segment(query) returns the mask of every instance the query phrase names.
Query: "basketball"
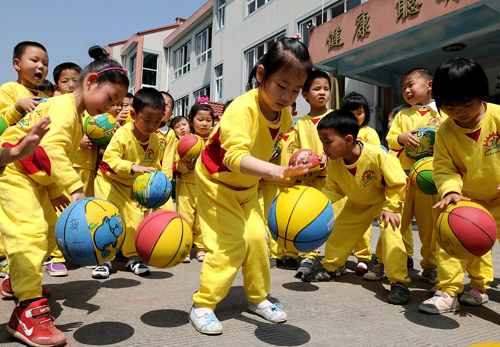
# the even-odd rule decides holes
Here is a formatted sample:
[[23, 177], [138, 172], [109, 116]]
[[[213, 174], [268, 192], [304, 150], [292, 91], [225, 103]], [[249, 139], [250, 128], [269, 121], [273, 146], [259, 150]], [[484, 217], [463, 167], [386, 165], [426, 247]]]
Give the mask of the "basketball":
[[385, 146], [381, 145], [381, 148], [387, 153], [389, 153], [389, 151]]
[[120, 250], [125, 238], [125, 223], [122, 215], [116, 206], [112, 202], [97, 198], [86, 198], [73, 203], [64, 210], [58, 219], [55, 230], [56, 241], [58, 246], [65, 258], [80, 266], [89, 266], [102, 264], [106, 261], [114, 259], [116, 253]]
[[0, 135], [2, 135], [4, 131], [8, 128], [8, 125], [5, 120], [1, 117], [0, 118]]
[[268, 215], [268, 224], [270, 232], [273, 238], [282, 247], [290, 251], [297, 252], [309, 252], [314, 250], [326, 242], [332, 231], [334, 223], [334, 214], [332, 206], [327, 197], [321, 192], [315, 188], [304, 186], [295, 186], [287, 189], [280, 193], [275, 199], [270, 207]]
[[189, 162], [198, 157], [204, 147], [204, 141], [199, 137], [195, 135], [191, 134], [183, 137], [179, 140], [177, 147], [178, 154], [180, 159]]
[[164, 173], [160, 171], [149, 172], [140, 174], [135, 180], [132, 188], [133, 194], [137, 202], [138, 202], [143, 206], [147, 208], [158, 208], [165, 204], [171, 196], [172, 190], [172, 186], [170, 181]]
[[466, 201], [461, 201], [455, 204], [449, 204], [438, 216], [435, 223], [436, 238], [440, 246], [450, 255], [460, 259], [471, 259], [485, 254], [492, 249], [497, 237], [497, 226], [495, 220], [486, 209], [477, 203]]
[[191, 227], [185, 218], [173, 211], [156, 211], [146, 217], [138, 226], [135, 237], [135, 243], [138, 254], [141, 259], [149, 265], [158, 268], [168, 268], [181, 264], [190, 252], [193, 244], [193, 235]]
[[410, 172], [410, 180], [412, 184], [416, 189], [425, 194], [430, 195], [436, 195], [438, 192], [432, 177], [433, 171], [433, 157], [426, 157], [417, 161], [413, 166]]
[[92, 117], [88, 117], [85, 121], [84, 126], [84, 132], [93, 143], [100, 145], [104, 145], [109, 143], [115, 131], [116, 119], [111, 115], [106, 113], [106, 114], [97, 115]]
[[413, 136], [420, 142], [420, 146], [416, 150], [412, 150], [405, 146], [406, 151], [411, 158], [418, 160], [425, 157], [430, 156], [429, 152], [434, 144], [436, 131], [430, 128], [419, 128], [417, 132]]
[[315, 179], [318, 175], [320, 168], [320, 161], [319, 157], [313, 150], [307, 149], [302, 149], [293, 154], [290, 158], [289, 165], [294, 166], [300, 163], [304, 164], [312, 163], [312, 167], [309, 168], [308, 172], [302, 175], [296, 176], [295, 178], [302, 181], [309, 181]]

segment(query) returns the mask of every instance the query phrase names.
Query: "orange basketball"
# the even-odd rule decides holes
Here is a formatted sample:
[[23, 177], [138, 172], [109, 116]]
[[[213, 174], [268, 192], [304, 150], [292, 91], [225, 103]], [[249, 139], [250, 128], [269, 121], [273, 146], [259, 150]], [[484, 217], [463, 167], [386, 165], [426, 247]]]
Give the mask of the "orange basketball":
[[290, 158], [289, 165], [294, 166], [300, 163], [305, 164], [312, 163], [312, 167], [309, 168], [308, 172], [302, 175], [295, 177], [299, 180], [304, 181], [309, 181], [315, 179], [318, 175], [320, 168], [320, 160], [318, 155], [313, 150], [307, 149], [302, 149], [293, 154]]

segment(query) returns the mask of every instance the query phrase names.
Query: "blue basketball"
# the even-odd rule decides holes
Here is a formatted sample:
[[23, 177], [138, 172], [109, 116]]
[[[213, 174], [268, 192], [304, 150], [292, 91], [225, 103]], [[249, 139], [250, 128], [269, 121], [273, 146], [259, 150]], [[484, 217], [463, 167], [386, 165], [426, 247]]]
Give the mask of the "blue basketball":
[[172, 186], [170, 181], [164, 173], [160, 171], [154, 171], [140, 174], [133, 183], [133, 193], [136, 200], [143, 206], [147, 208], [157, 208], [162, 206], [170, 199], [172, 191]]
[[304, 186], [295, 186], [287, 189], [280, 193], [275, 199], [270, 207], [268, 215], [268, 225], [272, 236], [281, 247], [290, 251], [297, 252], [309, 252], [314, 250], [326, 242], [332, 231], [334, 222], [334, 214], [332, 206], [327, 197], [321, 192], [315, 188]]
[[65, 258], [80, 266], [89, 266], [101, 264], [106, 261], [114, 259], [117, 252], [121, 247], [125, 238], [125, 223], [122, 215], [116, 206], [112, 202], [97, 198], [86, 198], [73, 203], [64, 210], [58, 219], [55, 230], [56, 241], [58, 246]]
[[381, 147], [387, 154], [389, 152], [387, 148], [385, 146], [381, 145]]

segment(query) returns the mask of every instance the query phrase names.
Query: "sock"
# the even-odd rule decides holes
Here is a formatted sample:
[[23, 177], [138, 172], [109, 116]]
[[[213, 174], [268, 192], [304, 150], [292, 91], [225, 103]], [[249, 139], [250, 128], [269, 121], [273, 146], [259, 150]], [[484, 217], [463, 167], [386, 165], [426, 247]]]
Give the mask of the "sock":
[[23, 301], [19, 303], [20, 307], [24, 309], [25, 308], [31, 303], [37, 301], [41, 299], [41, 297], [39, 297], [37, 298], [31, 299]]

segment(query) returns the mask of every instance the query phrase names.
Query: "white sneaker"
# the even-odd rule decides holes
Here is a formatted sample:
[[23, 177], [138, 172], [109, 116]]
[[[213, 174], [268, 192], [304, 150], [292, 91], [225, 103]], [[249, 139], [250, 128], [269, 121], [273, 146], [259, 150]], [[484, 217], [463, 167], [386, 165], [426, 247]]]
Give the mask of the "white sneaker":
[[456, 296], [452, 296], [439, 290], [438, 290], [435, 295], [431, 298], [422, 302], [419, 306], [419, 310], [430, 313], [435, 314], [439, 314], [449, 312], [454, 312], [459, 310], [460, 308], [457, 297]]
[[191, 260], [189, 253], [183, 261], [183, 263], [190, 263], [191, 261]]
[[[282, 304], [278, 303], [273, 304], [267, 300], [259, 304], [254, 303], [250, 302], [248, 307], [250, 311], [259, 315], [267, 320], [271, 322], [278, 323], [285, 322], [287, 319], [287, 315], [282, 309]], [[265, 307], [259, 309], [259, 305]], [[267, 301], [268, 305], [265, 305]]]
[[[218, 334], [222, 334], [223, 328], [220, 322], [217, 318], [212, 310], [207, 308], [203, 308], [199, 307], [195, 309], [194, 304], [191, 309], [189, 317], [189, 321], [198, 332], [205, 334], [214, 335]], [[195, 310], [204, 311], [206, 312], [197, 314]]]
[[150, 270], [148, 266], [144, 263], [140, 257], [132, 257], [134, 258], [130, 258], [126, 265], [126, 269], [132, 272], [137, 275], [142, 276], [146, 276], [150, 274]]
[[346, 268], [346, 264], [343, 265], [335, 270], [336, 277], [338, 277], [347, 273]]
[[109, 277], [111, 269], [112, 269], [112, 265], [110, 261], [108, 261], [104, 263], [99, 265], [93, 270], [92, 274], [92, 278], [97, 279], [105, 279]]
[[461, 296], [459, 300], [460, 303], [462, 303], [473, 306], [479, 306], [489, 301], [489, 296], [485, 293], [475, 288], [470, 289], [472, 290], [466, 291], [461, 295]]

